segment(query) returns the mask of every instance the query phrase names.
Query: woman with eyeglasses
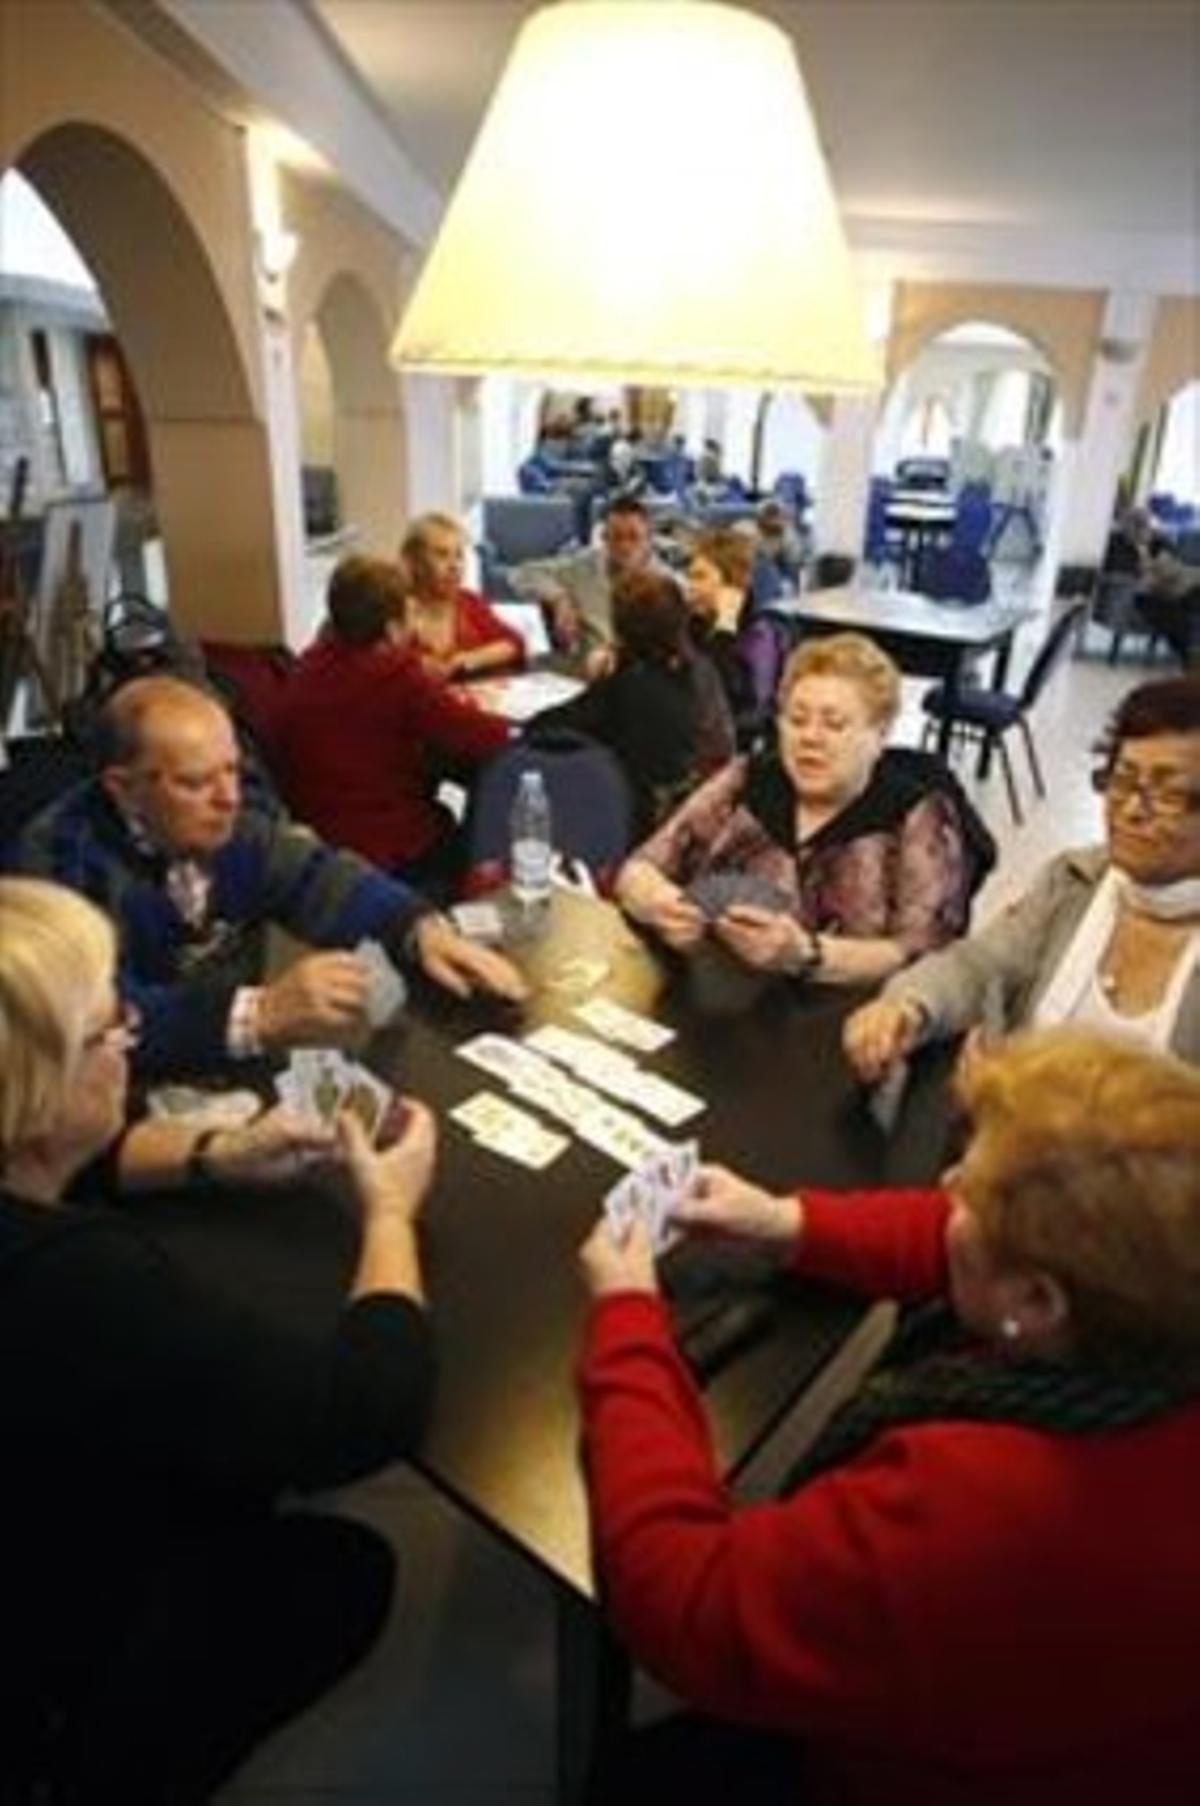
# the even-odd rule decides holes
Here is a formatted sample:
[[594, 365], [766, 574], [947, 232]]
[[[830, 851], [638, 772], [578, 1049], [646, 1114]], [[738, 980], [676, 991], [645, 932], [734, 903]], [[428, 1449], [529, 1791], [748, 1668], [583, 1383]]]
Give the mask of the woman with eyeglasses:
[[885, 986], [880, 997], [852, 1014], [845, 1027], [846, 1055], [864, 1082], [876, 1082], [922, 1043], [956, 1036], [989, 1016], [1011, 1026], [1075, 1023], [1136, 1038], [1148, 1045], [1200, 1063], [1200, 674], [1144, 683], [1126, 696], [1116, 712], [1097, 785], [1105, 796], [1106, 846], [1064, 853], [1049, 863], [1022, 897], [977, 933], [912, 965]]
[[721, 1167], [704, 1168], [674, 1218], [686, 1235], [740, 1237], [802, 1276], [912, 1305], [880, 1366], [798, 1456], [780, 1497], [739, 1506], [719, 1480], [698, 1388], [674, 1341], [643, 1225], [619, 1239], [603, 1219], [581, 1252], [592, 1304], [581, 1366], [585, 1456], [598, 1575], [606, 1608], [635, 1660], [696, 1711], [637, 1732], [589, 1801], [674, 1800], [828, 1806], [1189, 1806], [1200, 1797], [1196, 1712], [1200, 1638], [1200, 1073], [1182, 1062], [1089, 1032], [1061, 1029], [1017, 1036], [961, 1065], [957, 1090], [971, 1125], [965, 1155], [934, 1190], [772, 1194]]
[[[371, 1472], [414, 1447], [430, 1406], [432, 1361], [415, 1226], [432, 1170], [435, 1138], [429, 1113], [414, 1105], [403, 1137], [377, 1152], [351, 1118], [338, 1123], [337, 1146], [359, 1209], [359, 1252], [344, 1305], [325, 1333], [303, 1341], [193, 1284], [131, 1214], [67, 1200], [70, 1185], [123, 1132], [130, 1030], [114, 991], [115, 941], [110, 922], [77, 894], [42, 881], [0, 878], [0, 1667], [0, 1798], [11, 1801], [188, 1802], [206, 1799], [265, 1734], [319, 1696], [366, 1653], [383, 1625], [392, 1592], [392, 1554], [375, 1532], [335, 1515], [276, 1507], [280, 1495], [329, 1489]], [[184, 1130], [149, 1124], [134, 1173], [178, 1174]]]

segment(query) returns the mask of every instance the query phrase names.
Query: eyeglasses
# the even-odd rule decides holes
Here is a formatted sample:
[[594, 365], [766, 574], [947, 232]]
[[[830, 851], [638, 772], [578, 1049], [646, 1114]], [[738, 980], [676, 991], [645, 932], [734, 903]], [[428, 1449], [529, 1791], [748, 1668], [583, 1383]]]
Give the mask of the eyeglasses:
[[124, 1003], [119, 1006], [115, 1020], [85, 1036], [81, 1043], [81, 1052], [85, 1055], [102, 1048], [117, 1052], [128, 1052], [137, 1046], [141, 1030], [141, 1015], [135, 1005]]
[[1200, 806], [1200, 790], [1189, 784], [1185, 778], [1174, 778], [1142, 772], [1133, 767], [1117, 765], [1107, 774], [1098, 774], [1096, 785], [1110, 801], [1120, 807], [1126, 806], [1136, 797], [1143, 808], [1160, 817], [1179, 817]]

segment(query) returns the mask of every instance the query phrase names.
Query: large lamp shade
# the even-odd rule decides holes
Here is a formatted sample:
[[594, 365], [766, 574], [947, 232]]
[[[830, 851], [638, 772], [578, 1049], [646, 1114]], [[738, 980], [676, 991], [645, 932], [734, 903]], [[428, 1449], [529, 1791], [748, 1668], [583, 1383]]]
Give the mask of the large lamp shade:
[[852, 390], [876, 387], [880, 379], [846, 242], [792, 46], [778, 27], [737, 7], [678, 0], [569, 0], [537, 11], [522, 28], [404, 315], [391, 355], [402, 368], [450, 373], [491, 371], [603, 381]]

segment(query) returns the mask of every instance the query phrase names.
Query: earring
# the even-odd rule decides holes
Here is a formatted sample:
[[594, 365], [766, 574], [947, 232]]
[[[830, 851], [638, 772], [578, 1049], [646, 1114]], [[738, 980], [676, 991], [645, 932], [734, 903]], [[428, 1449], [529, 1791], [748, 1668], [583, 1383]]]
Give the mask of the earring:
[[1010, 1315], [1002, 1318], [999, 1325], [1000, 1334], [1003, 1340], [1010, 1344], [1014, 1344], [1021, 1338], [1022, 1328], [1020, 1321], [1015, 1317]]

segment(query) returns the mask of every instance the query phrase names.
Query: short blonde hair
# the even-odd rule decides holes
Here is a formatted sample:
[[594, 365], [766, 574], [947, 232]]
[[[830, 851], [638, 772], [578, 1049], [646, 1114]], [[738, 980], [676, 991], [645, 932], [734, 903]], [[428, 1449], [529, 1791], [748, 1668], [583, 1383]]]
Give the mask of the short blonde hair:
[[837, 677], [851, 683], [861, 695], [873, 725], [884, 730], [890, 729], [898, 713], [900, 704], [900, 672], [893, 660], [873, 641], [865, 635], [854, 632], [844, 632], [806, 640], [787, 659], [779, 685], [778, 706], [784, 708], [796, 684], [806, 677]]
[[0, 1164], [31, 1139], [52, 1129], [75, 1078], [88, 1018], [101, 988], [110, 980], [115, 958], [115, 937], [111, 924], [93, 905], [72, 891], [40, 879], [0, 878]]
[[439, 511], [428, 511], [413, 520], [403, 537], [400, 548], [400, 563], [407, 576], [411, 579], [411, 562], [414, 556], [424, 552], [431, 534], [438, 531], [452, 532], [461, 543], [465, 544], [466, 537], [463, 527], [454, 517]]
[[1041, 1269], [1056, 1277], [1069, 1298], [1077, 1345], [1093, 1358], [1173, 1349], [1200, 1356], [1200, 1072], [1180, 1061], [1090, 1032], [1066, 1028], [1019, 1035], [965, 1065], [956, 1087], [974, 1122], [974, 1134], [960, 1169], [959, 1187], [964, 1204], [974, 1212], [993, 1256], [1006, 1266]]

